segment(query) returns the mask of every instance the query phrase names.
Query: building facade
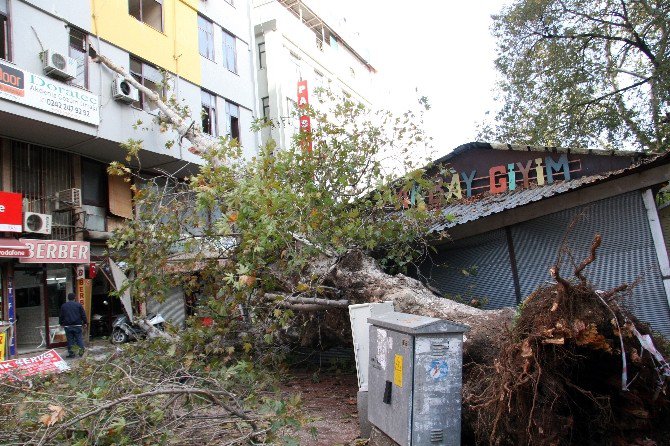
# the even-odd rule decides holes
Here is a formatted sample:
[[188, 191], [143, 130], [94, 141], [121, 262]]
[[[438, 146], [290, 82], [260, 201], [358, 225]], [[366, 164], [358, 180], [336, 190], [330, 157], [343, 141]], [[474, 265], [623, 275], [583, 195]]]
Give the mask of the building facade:
[[299, 127], [299, 120], [294, 116], [298, 99], [297, 88], [300, 81], [305, 82], [310, 96], [309, 106], [319, 106], [314, 91], [318, 88], [328, 89], [337, 96], [345, 96], [369, 106], [374, 103], [373, 83], [376, 71], [354, 37], [347, 35], [343, 28], [337, 26], [336, 19], [330, 19], [316, 7], [319, 3], [299, 0], [253, 0], [253, 14], [255, 38], [258, 56], [256, 63], [258, 86], [258, 108], [260, 117], [271, 119], [277, 126], [261, 131], [263, 142], [271, 138], [282, 148], [290, 147], [291, 141]]
[[[250, 0], [207, 1], [203, 0], [68, 0], [0, 0], [0, 156], [2, 196], [0, 220], [5, 210], [21, 216], [19, 221], [0, 222], [4, 244], [0, 248], [0, 269], [2, 288], [1, 319], [15, 326], [10, 354], [16, 354], [20, 349], [58, 345], [64, 340], [56, 325], [59, 309], [68, 291], [92, 294], [90, 312], [97, 314], [117, 312], [106, 297], [111, 286], [103, 271], [90, 280], [104, 258], [105, 243], [113, 229], [133, 214], [130, 185], [119, 177], [108, 176], [106, 168], [111, 161], [123, 161], [127, 153], [121, 144], [129, 140], [142, 140], [142, 149], [133, 167], [145, 176], [164, 171], [185, 175], [197, 169], [201, 161], [175, 133], [158, 131], [156, 105], [117, 78], [113, 72], [92, 59], [97, 54], [104, 55], [129, 72], [139, 83], [190, 108], [194, 122], [214, 138], [229, 135], [239, 140], [247, 157], [255, 153], [260, 138], [250, 130], [256, 111], [254, 39]], [[175, 320], [183, 319], [183, 298], [177, 290], [170, 299], [176, 305]], [[78, 290], [77, 266], [83, 266], [86, 280], [84, 290]], [[87, 256], [69, 256], [71, 246], [75, 255], [81, 246]], [[25, 212], [36, 214], [29, 223]]]
[[[587, 257], [595, 234], [602, 234], [602, 243], [595, 262], [584, 272], [596, 289], [608, 290], [625, 283], [639, 282], [622, 302], [640, 319], [665, 336], [670, 338], [670, 271], [667, 242], [670, 238], [664, 208], [658, 209], [656, 195], [670, 181], [670, 158], [668, 154], [657, 156], [631, 152], [550, 149], [479, 143], [469, 143], [458, 148], [437, 163], [451, 168], [451, 177], [441, 179], [436, 188], [452, 200], [442, 210], [445, 220], [431, 229], [437, 251], [419, 267], [417, 275], [445, 295], [468, 302], [476, 300], [487, 309], [514, 307], [520, 304], [539, 286], [551, 280], [549, 268], [555, 264], [565, 242], [577, 264]], [[570, 278], [575, 266], [569, 254], [564, 254], [561, 269], [565, 278]], [[437, 236], [446, 230], [448, 239]]]

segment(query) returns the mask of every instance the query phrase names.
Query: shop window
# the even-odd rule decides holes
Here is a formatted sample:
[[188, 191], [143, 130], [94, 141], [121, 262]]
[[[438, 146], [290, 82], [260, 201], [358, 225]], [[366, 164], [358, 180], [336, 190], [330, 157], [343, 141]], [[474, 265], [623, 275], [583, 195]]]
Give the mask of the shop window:
[[213, 136], [217, 136], [216, 103], [216, 96], [208, 92], [203, 90], [201, 94], [202, 112], [201, 110], [202, 120], [202, 131]]
[[236, 40], [235, 37], [223, 30], [224, 57], [224, 66], [230, 71], [237, 74]]
[[262, 109], [263, 117], [266, 121], [270, 119], [270, 110], [269, 97], [265, 97], [261, 99], [262, 103]]
[[138, 20], [145, 23], [159, 31], [163, 31], [162, 6], [162, 0], [129, 0], [129, 14], [136, 18]]
[[259, 69], [264, 69], [266, 66], [266, 58], [265, 43], [259, 43], [258, 45], [259, 61]]
[[71, 84], [85, 88], [88, 88], [88, 43], [87, 34], [79, 30], [70, 27], [69, 40], [69, 56], [77, 61], [77, 66], [76, 77], [70, 81]]
[[[159, 70], [154, 66], [143, 62], [131, 56], [130, 59], [130, 73], [136, 81], [155, 92], [161, 96], [164, 94], [163, 89], [163, 77]], [[150, 100], [141, 92], [139, 101], [133, 103], [133, 106], [137, 108], [142, 109], [148, 112], [153, 112], [157, 110], [157, 106], [155, 102]]]
[[239, 106], [235, 104], [230, 102], [226, 102], [226, 113], [228, 120], [228, 130], [230, 137], [236, 139], [240, 142], [240, 133], [239, 110]]
[[38, 307], [41, 305], [40, 288], [38, 287], [33, 287], [31, 288], [26, 288], [16, 289], [15, 292], [16, 308]]
[[106, 209], [107, 205], [107, 197], [106, 184], [107, 180], [106, 165], [83, 157], [81, 161], [82, 187], [82, 204], [104, 208]]
[[9, 17], [7, 0], [0, 0], [0, 59], [10, 60], [10, 40]]
[[213, 31], [214, 27], [212, 22], [202, 16], [198, 15], [199, 48], [200, 55], [210, 60], [214, 61], [214, 40]]

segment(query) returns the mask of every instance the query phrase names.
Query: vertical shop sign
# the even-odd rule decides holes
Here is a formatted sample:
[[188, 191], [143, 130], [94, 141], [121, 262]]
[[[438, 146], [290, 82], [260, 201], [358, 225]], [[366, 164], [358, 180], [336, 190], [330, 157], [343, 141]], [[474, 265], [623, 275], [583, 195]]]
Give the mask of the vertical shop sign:
[[6, 332], [0, 332], [0, 361], [4, 361], [5, 360], [6, 342]]
[[298, 82], [297, 89], [297, 99], [298, 109], [300, 110], [299, 129], [305, 139], [302, 144], [304, 150], [306, 150], [310, 153], [312, 152], [311, 129], [311, 119], [309, 115], [307, 115], [307, 111], [309, 104], [309, 99], [307, 81], [303, 80]]
[[[84, 308], [85, 312], [87, 316], [87, 323], [88, 329], [90, 331], [91, 311], [92, 289], [92, 280], [83, 278], [77, 280], [77, 297], [78, 301]], [[85, 333], [87, 340], [89, 335], [89, 332]]]
[[15, 326], [15, 300], [13, 282], [13, 276], [9, 275], [7, 281], [7, 289], [8, 311], [8, 320], [11, 325], [9, 337], [9, 354], [10, 358], [16, 355], [16, 342], [15, 335], [16, 331]]

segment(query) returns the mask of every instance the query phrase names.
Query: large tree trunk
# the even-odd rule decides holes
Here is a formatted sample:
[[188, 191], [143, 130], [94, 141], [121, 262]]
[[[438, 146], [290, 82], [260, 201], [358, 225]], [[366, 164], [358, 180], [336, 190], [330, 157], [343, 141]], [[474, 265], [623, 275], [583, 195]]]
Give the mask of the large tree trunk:
[[497, 352], [507, 333], [506, 326], [511, 322], [515, 312], [510, 308], [498, 310], [482, 310], [438, 296], [419, 281], [401, 274], [389, 275], [380, 268], [374, 259], [355, 250], [345, 256], [326, 274], [324, 283], [340, 290], [342, 298], [354, 303], [392, 301], [396, 311], [445, 319], [468, 325], [470, 329], [466, 334], [464, 340], [464, 361], [480, 363], [490, 361]]

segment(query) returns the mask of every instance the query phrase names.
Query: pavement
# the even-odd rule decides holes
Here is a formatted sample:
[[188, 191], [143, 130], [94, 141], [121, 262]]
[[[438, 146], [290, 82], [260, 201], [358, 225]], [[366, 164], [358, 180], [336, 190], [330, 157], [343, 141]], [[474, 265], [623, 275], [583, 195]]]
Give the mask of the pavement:
[[[103, 360], [113, 353], [118, 347], [110, 343], [109, 339], [103, 338], [95, 338], [86, 343], [85, 357], [98, 361]], [[51, 349], [43, 348], [23, 352], [17, 355], [16, 359], [36, 356]], [[68, 352], [66, 347], [53, 348], [63, 359], [69, 363], [80, 359], [78, 356], [74, 358], [67, 358]]]

